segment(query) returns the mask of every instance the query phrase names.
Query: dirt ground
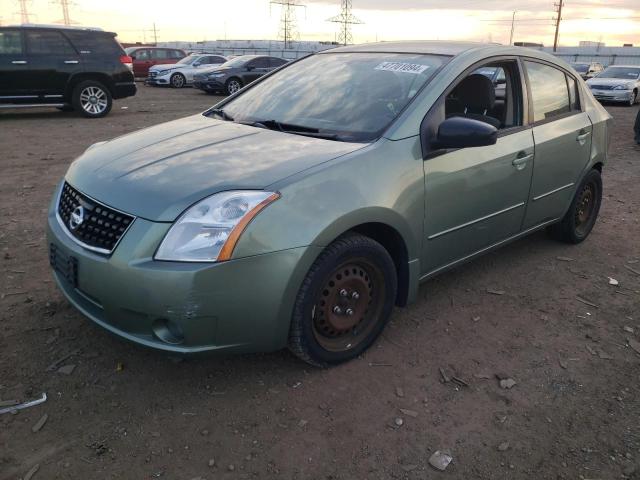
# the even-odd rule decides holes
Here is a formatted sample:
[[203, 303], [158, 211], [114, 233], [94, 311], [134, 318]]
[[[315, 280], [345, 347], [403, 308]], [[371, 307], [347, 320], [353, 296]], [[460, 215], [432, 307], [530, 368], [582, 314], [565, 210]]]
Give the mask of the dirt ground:
[[[217, 100], [198, 91], [141, 87], [136, 97], [117, 101], [110, 116], [95, 121], [53, 110], [0, 112], [0, 270], [0, 401], [33, 399], [47, 392], [48, 402], [18, 413], [0, 415], [0, 480], [22, 478], [38, 464], [34, 479], [238, 479], [242, 478], [325, 479], [592, 479], [640, 478], [640, 355], [627, 345], [640, 338], [640, 147], [632, 143], [632, 123], [638, 108], [608, 107], [615, 118], [615, 131], [604, 176], [605, 194], [600, 218], [589, 240], [576, 247], [555, 242], [540, 232], [423, 284], [417, 304], [394, 312], [391, 323], [378, 343], [360, 359], [330, 370], [316, 370], [300, 362], [287, 352], [237, 357], [178, 359], [134, 346], [101, 330], [72, 308], [59, 293], [50, 275], [44, 231], [46, 210], [54, 188], [72, 160], [90, 144], [151, 125], [201, 111]], [[454, 461], [442, 473], [427, 464], [433, 452], [450, 449]], [[518, 382], [510, 389], [501, 388], [496, 375], [508, 376]], [[31, 431], [45, 413], [49, 418], [38, 432]], [[439, 369], [463, 382], [444, 382]], [[68, 375], [57, 367], [76, 366]], [[610, 286], [608, 276], [620, 283]]]

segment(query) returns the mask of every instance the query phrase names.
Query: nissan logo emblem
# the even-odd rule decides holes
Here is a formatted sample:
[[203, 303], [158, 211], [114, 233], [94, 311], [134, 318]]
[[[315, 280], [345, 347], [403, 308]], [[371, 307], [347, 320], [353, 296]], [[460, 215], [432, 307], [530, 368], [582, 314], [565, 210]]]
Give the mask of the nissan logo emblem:
[[79, 204], [72, 212], [69, 221], [69, 226], [71, 230], [75, 230], [83, 223], [84, 219], [84, 208]]

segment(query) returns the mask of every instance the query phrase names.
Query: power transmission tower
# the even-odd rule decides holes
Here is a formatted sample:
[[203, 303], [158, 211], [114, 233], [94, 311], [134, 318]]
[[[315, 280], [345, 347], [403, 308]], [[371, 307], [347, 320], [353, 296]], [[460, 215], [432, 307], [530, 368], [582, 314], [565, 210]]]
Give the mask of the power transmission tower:
[[558, 15], [554, 18], [555, 24], [555, 31], [553, 51], [556, 52], [557, 48], [558, 40], [559, 33], [560, 23], [562, 19], [562, 14], [563, 0], [559, 0], [559, 3], [554, 4], [554, 6], [558, 8], [556, 14]]
[[21, 18], [21, 23], [23, 24], [27, 24], [29, 23], [29, 19], [31, 15], [28, 11], [27, 6], [27, 0], [18, 0], [20, 11], [19, 13]]
[[346, 45], [353, 42], [353, 37], [351, 31], [351, 25], [364, 23], [352, 14], [352, 0], [341, 0], [341, 11], [339, 15], [329, 18], [327, 21], [340, 24], [340, 27], [338, 35], [338, 42]]
[[77, 23], [70, 18], [69, 9], [73, 2], [69, 0], [53, 0], [52, 3], [59, 4], [62, 9], [63, 18], [55, 23], [61, 23], [65, 25], [69, 25]]
[[296, 10], [294, 9], [301, 7], [306, 9], [306, 5], [302, 4], [299, 0], [271, 0], [270, 5], [276, 4], [281, 6], [281, 13], [279, 37], [283, 39], [285, 44], [285, 48], [289, 48], [290, 44], [299, 37], [296, 24]]

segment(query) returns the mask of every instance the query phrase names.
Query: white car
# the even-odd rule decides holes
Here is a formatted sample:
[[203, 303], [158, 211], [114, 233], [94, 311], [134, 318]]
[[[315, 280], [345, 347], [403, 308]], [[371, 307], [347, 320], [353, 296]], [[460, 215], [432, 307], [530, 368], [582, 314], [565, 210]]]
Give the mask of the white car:
[[633, 105], [640, 100], [640, 65], [617, 65], [608, 67], [595, 77], [590, 79], [586, 82], [595, 98], [601, 101], [622, 102]]
[[146, 83], [150, 85], [169, 85], [175, 88], [181, 88], [192, 83], [195, 74], [207, 68], [218, 66], [228, 61], [224, 56], [212, 54], [192, 54], [173, 64], [157, 65], [150, 67]]

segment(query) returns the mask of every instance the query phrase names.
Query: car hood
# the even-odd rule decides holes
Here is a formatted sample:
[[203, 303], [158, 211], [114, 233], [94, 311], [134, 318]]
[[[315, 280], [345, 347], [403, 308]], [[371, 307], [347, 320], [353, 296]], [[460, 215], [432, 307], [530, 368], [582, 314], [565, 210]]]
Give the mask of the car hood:
[[156, 65], [149, 68], [149, 71], [155, 71], [157, 72], [170, 70], [183, 67], [186, 65], [168, 64], [164, 64], [162, 65]]
[[589, 85], [603, 85], [612, 86], [632, 84], [638, 81], [634, 79], [623, 79], [605, 78], [601, 78], [595, 77], [590, 79], [585, 82]]
[[233, 67], [221, 67], [222, 64], [220, 64], [215, 66], [204, 68], [198, 69], [198, 73], [208, 74], [216, 72], [226, 72], [233, 69], [231, 68]]
[[71, 164], [65, 178], [71, 185], [83, 193], [116, 209], [153, 221], [173, 221], [189, 206], [210, 195], [222, 191], [236, 189], [262, 189], [279, 180], [363, 147], [360, 143], [339, 142], [273, 131], [209, 118], [200, 114], [145, 129], [91, 147]]

